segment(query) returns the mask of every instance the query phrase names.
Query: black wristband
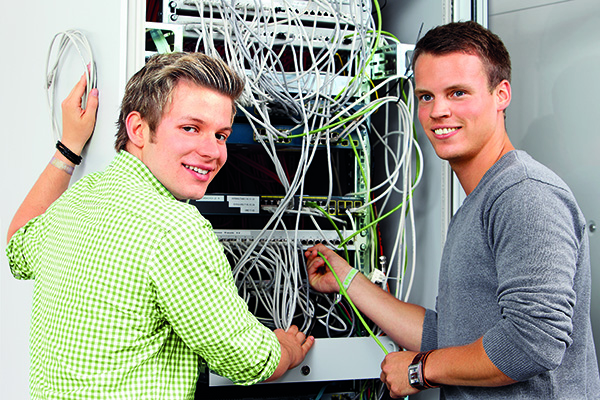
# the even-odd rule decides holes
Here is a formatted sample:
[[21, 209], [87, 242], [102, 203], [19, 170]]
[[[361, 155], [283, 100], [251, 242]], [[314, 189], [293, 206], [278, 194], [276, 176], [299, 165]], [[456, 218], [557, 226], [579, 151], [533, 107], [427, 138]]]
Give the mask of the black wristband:
[[71, 162], [76, 165], [80, 164], [82, 160], [81, 156], [74, 153], [69, 149], [59, 140], [56, 144], [56, 147], [59, 151], [65, 158]]

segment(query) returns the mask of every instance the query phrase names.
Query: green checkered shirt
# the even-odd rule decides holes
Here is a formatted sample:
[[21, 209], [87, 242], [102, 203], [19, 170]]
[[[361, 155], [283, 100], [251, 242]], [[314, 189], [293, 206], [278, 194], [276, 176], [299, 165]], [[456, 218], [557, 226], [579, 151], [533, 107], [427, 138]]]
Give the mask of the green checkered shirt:
[[80, 180], [49, 207], [44, 214], [31, 220], [12, 237], [6, 251], [12, 272], [17, 279], [35, 279], [30, 344], [31, 369], [30, 374], [31, 395], [33, 399], [193, 399], [199, 368], [199, 356], [205, 359], [211, 369], [239, 384], [252, 384], [268, 378], [274, 371], [280, 359], [280, 346], [273, 332], [259, 323], [238, 295], [226, 257], [210, 225], [193, 206], [176, 200], [137, 158], [126, 152], [121, 152], [104, 172], [88, 175]]

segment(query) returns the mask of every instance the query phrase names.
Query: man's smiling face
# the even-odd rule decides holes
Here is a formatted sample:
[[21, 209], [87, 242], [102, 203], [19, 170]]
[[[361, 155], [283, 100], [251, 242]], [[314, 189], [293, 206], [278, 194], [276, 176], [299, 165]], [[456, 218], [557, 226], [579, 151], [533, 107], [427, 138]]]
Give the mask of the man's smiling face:
[[232, 117], [232, 100], [227, 96], [210, 89], [183, 81], [178, 83], [173, 92], [172, 98], [154, 134], [151, 135], [147, 124], [143, 123], [143, 145], [139, 152], [138, 158], [143, 162], [163, 185], [179, 200], [190, 199], [199, 199], [203, 197], [209, 184], [227, 160], [226, 140], [231, 133]]
[[474, 158], [494, 141], [504, 134], [503, 116], [502, 111], [505, 107], [498, 104], [497, 88], [490, 90], [485, 67], [478, 56], [455, 52], [439, 56], [426, 53], [420, 55], [415, 64], [415, 93], [418, 99], [418, 116], [426, 134], [438, 156], [452, 164], [466, 162]]

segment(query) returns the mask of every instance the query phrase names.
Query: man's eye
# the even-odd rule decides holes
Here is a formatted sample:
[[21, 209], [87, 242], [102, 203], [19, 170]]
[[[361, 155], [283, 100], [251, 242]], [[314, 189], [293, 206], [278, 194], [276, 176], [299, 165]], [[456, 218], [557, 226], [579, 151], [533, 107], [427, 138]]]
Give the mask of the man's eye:
[[432, 100], [432, 96], [427, 94], [422, 94], [424, 95], [421, 95], [419, 99], [421, 100], [419, 101], [427, 102]]
[[189, 132], [197, 132], [197, 129], [195, 127], [191, 126], [184, 126], [183, 129], [184, 131]]
[[455, 97], [461, 97], [467, 94], [464, 91], [458, 90], [453, 93]]
[[219, 133], [216, 133], [215, 136], [217, 139], [217, 140], [222, 141], [226, 141], [228, 137], [227, 135]]

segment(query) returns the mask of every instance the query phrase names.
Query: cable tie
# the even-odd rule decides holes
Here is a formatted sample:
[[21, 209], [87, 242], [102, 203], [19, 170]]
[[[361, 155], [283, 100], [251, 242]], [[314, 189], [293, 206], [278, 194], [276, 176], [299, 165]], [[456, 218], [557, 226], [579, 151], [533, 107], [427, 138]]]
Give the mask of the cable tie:
[[378, 269], [374, 269], [369, 275], [369, 279], [372, 282], [376, 284], [381, 283], [385, 280], [386, 276], [385, 275], [382, 271]]

